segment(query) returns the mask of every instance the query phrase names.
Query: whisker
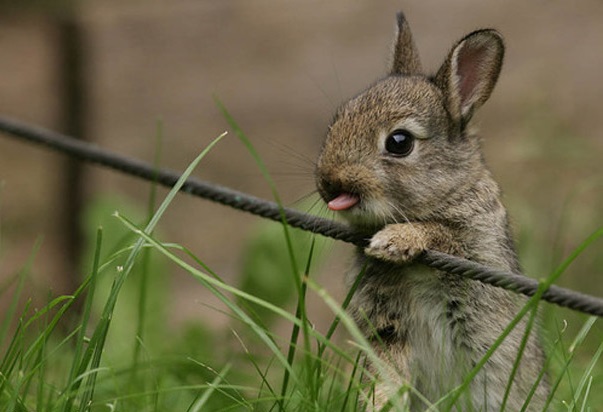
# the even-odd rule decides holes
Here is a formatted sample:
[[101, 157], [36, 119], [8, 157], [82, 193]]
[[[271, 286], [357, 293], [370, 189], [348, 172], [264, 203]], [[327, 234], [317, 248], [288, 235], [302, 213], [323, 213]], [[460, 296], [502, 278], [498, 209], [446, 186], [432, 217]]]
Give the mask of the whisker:
[[[306, 76], [321, 93], [322, 95], [325, 99], [327, 103], [325, 106], [328, 111], [330, 112], [334, 111], [337, 106], [337, 105], [333, 100], [332, 98], [316, 79], [315, 77], [306, 72]], [[339, 87], [339, 79], [337, 76], [337, 83]], [[341, 94], [341, 91], [338, 92]]]
[[403, 218], [405, 223], [409, 225], [409, 226], [413, 231], [417, 232], [417, 230], [414, 224], [407, 218], [406, 214], [402, 210], [400, 205], [396, 205], [391, 202], [389, 202], [391, 207], [395, 209], [398, 214]]
[[313, 170], [316, 165], [316, 160], [312, 157], [300, 151], [300, 149], [289, 145], [283, 142], [270, 140], [270, 143], [272, 148], [276, 149], [280, 153], [285, 155], [284, 159], [288, 159], [289, 160], [294, 159], [299, 161], [301, 165], [303, 165], [306, 167], [310, 166]]
[[[402, 218], [402, 222], [412, 224], [406, 215], [406, 214], [402, 208], [402, 206], [396, 204], [392, 201], [388, 201], [388, 205], [393, 211], [391, 211], [393, 223], [400, 223], [400, 221], [398, 217]], [[394, 210], [396, 213], [396, 215], [394, 215], [393, 212]]]
[[[300, 202], [301, 203], [305, 201], [318, 194], [318, 190], [314, 190], [302, 196], [291, 203], [295, 206], [300, 206]], [[316, 205], [319, 201], [321, 201], [320, 197], [316, 197], [318, 198], [314, 199], [310, 206], [312, 207]], [[310, 210], [306, 210], [307, 213]]]
[[275, 173], [271, 173], [271, 176], [280, 180], [297, 181], [301, 181], [309, 183], [314, 183], [314, 176], [308, 174], [291, 172], [277, 172]]
[[324, 218], [329, 218], [334, 219], [335, 217], [335, 212], [334, 212], [326, 207], [328, 206], [323, 202], [321, 198], [319, 197], [311, 206], [311, 208], [309, 208], [309, 213], [311, 212], [313, 214], [319, 217]]

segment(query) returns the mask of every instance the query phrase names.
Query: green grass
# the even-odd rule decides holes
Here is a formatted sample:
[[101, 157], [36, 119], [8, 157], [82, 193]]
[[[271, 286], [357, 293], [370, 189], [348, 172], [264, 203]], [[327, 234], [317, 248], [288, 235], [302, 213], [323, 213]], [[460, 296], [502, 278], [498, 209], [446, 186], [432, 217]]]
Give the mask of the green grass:
[[[94, 228], [103, 219], [103, 228], [96, 229], [85, 280], [72, 296], [51, 297], [43, 307], [35, 308], [24, 287], [40, 246], [36, 244], [22, 270], [6, 285], [0, 285], [0, 299], [11, 301], [0, 326], [0, 410], [12, 411], [362, 411], [360, 400], [370, 396], [370, 376], [363, 359], [369, 358], [380, 368], [384, 367], [345, 310], [352, 292], [341, 302], [335, 300], [314, 276], [326, 243], [281, 224], [264, 223], [243, 258], [245, 268], [238, 286], [227, 283], [187, 247], [162, 240], [161, 232], [154, 231], [177, 191], [172, 190], [156, 210], [152, 194], [147, 215], [133, 210], [110, 217], [110, 201], [97, 202], [87, 221]], [[603, 367], [600, 357], [603, 350], [602, 321], [542, 304], [536, 295], [526, 305], [516, 319], [527, 316], [530, 327], [537, 323], [536, 308], [544, 306], [549, 378], [555, 390], [548, 410], [571, 411], [598, 411], [603, 403]], [[170, 297], [163, 293], [170, 271], [176, 265], [212, 293], [221, 303], [215, 310], [226, 312], [231, 320], [220, 330], [211, 329], [203, 320], [174, 331], [162, 308], [170, 306]], [[314, 327], [308, 313], [308, 297], [316, 294], [330, 310], [330, 326], [323, 331]], [[602, 235], [597, 230], [542, 282], [543, 287], [561, 276], [580, 253]], [[441, 410], [459, 400], [468, 389], [469, 379], [439, 403]], [[256, 159], [262, 171], [268, 175], [258, 155], [233, 119], [225, 113], [231, 126]], [[402, 395], [413, 388], [403, 388], [391, 401], [394, 410], [401, 409]], [[186, 178], [211, 146], [204, 150], [184, 173]], [[277, 187], [267, 179], [278, 202]], [[501, 335], [498, 342], [514, 327], [513, 323]], [[76, 301], [82, 303], [80, 311], [74, 311]], [[333, 338], [337, 329], [344, 338]], [[487, 357], [471, 373], [477, 373]], [[280, 282], [272, 281], [278, 273]], [[294, 310], [282, 309], [289, 304]]]

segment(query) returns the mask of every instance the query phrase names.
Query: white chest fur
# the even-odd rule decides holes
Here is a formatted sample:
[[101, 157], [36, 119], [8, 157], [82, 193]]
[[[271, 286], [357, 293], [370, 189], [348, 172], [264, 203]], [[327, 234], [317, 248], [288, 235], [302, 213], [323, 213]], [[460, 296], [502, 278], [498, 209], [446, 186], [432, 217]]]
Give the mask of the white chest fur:
[[[395, 370], [387, 377], [385, 387], [376, 389], [386, 392], [400, 390], [399, 386], [405, 383], [428, 399], [437, 400], [446, 394], [460, 383], [462, 378], [472, 367], [472, 358], [456, 335], [454, 310], [459, 309], [457, 303], [451, 299], [451, 289], [459, 287], [434, 270], [420, 265], [411, 265], [403, 268], [377, 264], [369, 266], [350, 304], [350, 312], [363, 332], [374, 344], [375, 351], [388, 365], [395, 365]], [[349, 280], [353, 280], [357, 274], [350, 274]]]

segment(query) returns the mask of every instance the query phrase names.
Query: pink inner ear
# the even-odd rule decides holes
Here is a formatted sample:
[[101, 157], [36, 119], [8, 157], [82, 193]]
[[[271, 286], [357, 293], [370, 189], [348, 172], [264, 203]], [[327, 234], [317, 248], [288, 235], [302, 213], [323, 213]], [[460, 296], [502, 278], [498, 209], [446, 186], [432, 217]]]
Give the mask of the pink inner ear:
[[457, 74], [459, 78], [459, 91], [461, 103], [461, 106], [465, 106], [466, 103], [471, 100], [478, 87], [483, 75], [481, 65], [483, 59], [488, 50], [485, 45], [479, 46], [468, 46], [466, 43], [459, 51], [457, 59]]

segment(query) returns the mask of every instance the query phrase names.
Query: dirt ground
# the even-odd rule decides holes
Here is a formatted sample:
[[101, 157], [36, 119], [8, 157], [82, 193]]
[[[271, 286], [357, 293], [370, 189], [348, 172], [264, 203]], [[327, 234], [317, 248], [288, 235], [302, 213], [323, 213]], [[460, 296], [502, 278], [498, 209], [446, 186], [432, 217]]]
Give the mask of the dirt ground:
[[[163, 166], [182, 170], [199, 150], [228, 127], [214, 104], [213, 96], [218, 96], [254, 143], [273, 174], [285, 203], [291, 205], [313, 190], [312, 166], [328, 123], [337, 105], [386, 73], [396, 11], [405, 10], [426, 67], [435, 71], [454, 41], [475, 28], [494, 27], [502, 32], [508, 45], [503, 74], [491, 99], [477, 116], [483, 135], [487, 160], [504, 189], [519, 232], [529, 223], [533, 242], [548, 242], [566, 199], [573, 198], [571, 220], [565, 244], [569, 249], [602, 223], [603, 85], [603, 2], [592, 0], [579, 2], [509, 1], [505, 2], [461, 1], [328, 1], [283, 2], [256, 0], [143, 2], [133, 1], [85, 1], [78, 14], [85, 27], [90, 112], [87, 120], [88, 138], [108, 149], [147, 160], [152, 160], [158, 118], [164, 123]], [[63, 229], [56, 217], [63, 206], [60, 192], [63, 157], [0, 137], [1, 222], [0, 282], [22, 267], [37, 237], [44, 236], [43, 245], [34, 267], [35, 289], [64, 291]], [[56, 20], [50, 12], [41, 8], [0, 13], [0, 113], [54, 129], [60, 128], [60, 102], [57, 97]], [[165, 218], [161, 228], [164, 239], [188, 245], [228, 280], [240, 272], [240, 251], [258, 223], [257, 218], [186, 196], [179, 197]], [[198, 170], [195, 176], [268, 198], [271, 192], [250, 155], [232, 135], [223, 140]], [[86, 197], [119, 196], [144, 205], [149, 185], [94, 167], [87, 167]], [[210, 296], [188, 276], [175, 272], [170, 288], [174, 304], [170, 310], [177, 321], [201, 317], [216, 319], [202, 303], [213, 304]], [[338, 244], [321, 274], [322, 283], [339, 298], [342, 294], [342, 273], [350, 249]], [[528, 269], [539, 270], [528, 255], [525, 262]], [[588, 291], [603, 294], [603, 286]]]

